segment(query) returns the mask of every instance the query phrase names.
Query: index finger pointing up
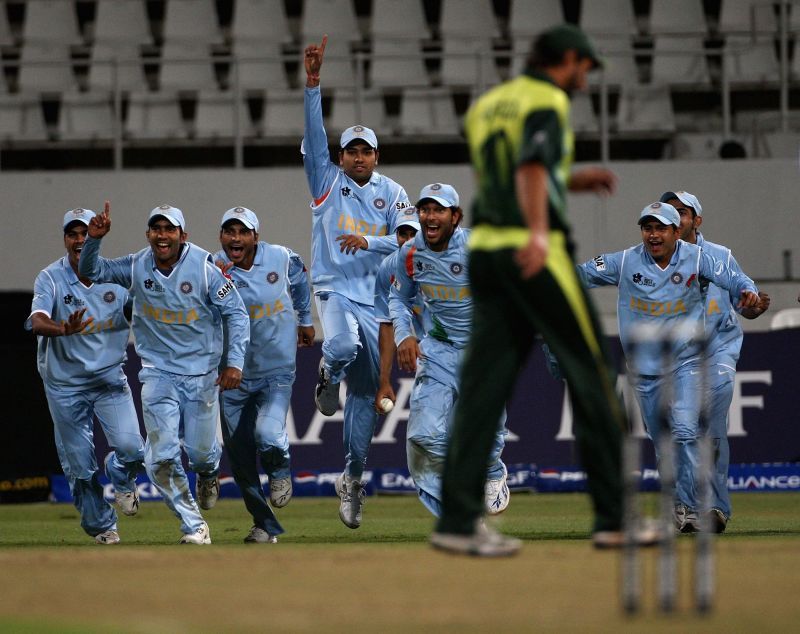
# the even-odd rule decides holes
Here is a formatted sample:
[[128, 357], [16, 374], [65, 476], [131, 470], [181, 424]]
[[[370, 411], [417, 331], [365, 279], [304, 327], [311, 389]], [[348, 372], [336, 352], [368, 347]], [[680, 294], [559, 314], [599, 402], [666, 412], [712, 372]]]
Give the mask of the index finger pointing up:
[[324, 55], [324, 53], [328, 38], [327, 34], [324, 34], [320, 46], [320, 53]]
[[106, 200], [104, 204], [104, 208], [103, 215], [107, 218], [110, 214], [110, 201]]

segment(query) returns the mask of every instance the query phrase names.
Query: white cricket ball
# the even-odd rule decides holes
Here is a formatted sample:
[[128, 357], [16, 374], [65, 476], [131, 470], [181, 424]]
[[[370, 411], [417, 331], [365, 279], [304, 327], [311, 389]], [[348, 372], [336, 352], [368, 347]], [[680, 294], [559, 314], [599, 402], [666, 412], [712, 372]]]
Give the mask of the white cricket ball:
[[388, 414], [392, 410], [394, 406], [394, 402], [390, 399], [388, 397], [384, 397], [379, 404], [381, 410], [384, 414]]

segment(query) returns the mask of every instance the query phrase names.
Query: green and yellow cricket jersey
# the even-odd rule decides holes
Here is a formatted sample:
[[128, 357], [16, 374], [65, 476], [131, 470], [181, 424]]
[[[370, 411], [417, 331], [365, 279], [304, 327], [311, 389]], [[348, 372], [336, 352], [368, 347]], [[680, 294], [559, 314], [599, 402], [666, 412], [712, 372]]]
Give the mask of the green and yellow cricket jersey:
[[518, 166], [527, 162], [539, 162], [548, 169], [548, 206], [550, 229], [568, 234], [569, 226], [565, 215], [567, 182], [573, 157], [573, 134], [569, 122], [570, 99], [568, 95], [543, 73], [523, 74], [492, 89], [477, 100], [466, 115], [465, 126], [472, 162], [477, 172], [478, 187], [474, 204], [472, 224], [474, 229], [469, 248], [481, 250], [522, 247], [527, 241], [529, 234], [525, 220], [517, 202], [514, 183], [514, 172]]

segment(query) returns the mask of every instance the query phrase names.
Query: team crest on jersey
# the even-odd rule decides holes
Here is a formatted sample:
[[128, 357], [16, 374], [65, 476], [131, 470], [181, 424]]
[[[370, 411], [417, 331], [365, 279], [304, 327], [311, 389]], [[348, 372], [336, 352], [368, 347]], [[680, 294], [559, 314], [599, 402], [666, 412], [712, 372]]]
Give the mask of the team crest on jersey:
[[386, 204], [386, 201], [382, 198], [377, 198], [373, 200], [373, 204], [376, 208], [380, 210], [385, 208]]
[[596, 270], [601, 271], [605, 271], [606, 269], [606, 264], [604, 259], [602, 255], [598, 256], [596, 256], [593, 260], [595, 264]]
[[112, 303], [115, 301], [116, 297], [115, 293], [112, 291], [107, 291], [103, 296], [103, 300], [107, 303]]
[[270, 284], [274, 284], [278, 281], [279, 277], [278, 273], [274, 271], [267, 273], [266, 279]]
[[187, 294], [191, 293], [193, 289], [192, 285], [189, 281], [185, 281], [180, 284], [180, 289], [182, 293]]
[[670, 278], [673, 284], [679, 284], [683, 281], [683, 277], [681, 273], [680, 272], [676, 272], [672, 274]]
[[453, 274], [457, 275], [461, 273], [463, 269], [463, 265], [460, 263], [453, 263], [450, 265], [450, 269]]

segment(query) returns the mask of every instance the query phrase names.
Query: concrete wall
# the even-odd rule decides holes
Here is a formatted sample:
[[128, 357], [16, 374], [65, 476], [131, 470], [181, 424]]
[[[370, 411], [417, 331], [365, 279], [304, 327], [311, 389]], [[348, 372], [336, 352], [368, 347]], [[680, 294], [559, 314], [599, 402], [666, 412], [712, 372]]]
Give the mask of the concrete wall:
[[[38, 271], [63, 253], [61, 218], [66, 210], [79, 206], [101, 211], [105, 198], [111, 200], [113, 228], [103, 247], [103, 255], [112, 257], [135, 251], [146, 245], [144, 235], [147, 213], [156, 205], [168, 202], [184, 210], [190, 240], [212, 251], [218, 248], [218, 221], [225, 210], [238, 204], [250, 207], [260, 216], [262, 240], [288, 245], [308, 260], [310, 253], [310, 224], [309, 198], [302, 166], [254, 170], [208, 169], [188, 170], [0, 173], [2, 197], [2, 235], [0, 291], [29, 290]], [[800, 279], [800, 248], [794, 248], [800, 232], [797, 214], [800, 203], [800, 179], [796, 162], [787, 160], [751, 160], [747, 161], [616, 163], [612, 165], [619, 178], [618, 192], [607, 200], [593, 195], [571, 195], [569, 213], [581, 260], [629, 246], [641, 239], [636, 223], [639, 211], [667, 189], [686, 189], [696, 194], [704, 205], [704, 234], [711, 240], [730, 246], [744, 270], [773, 295], [773, 309], [795, 306], [800, 282], [769, 283], [784, 277], [784, 250], [791, 250], [790, 265], [795, 277]], [[452, 183], [458, 190], [466, 210], [475, 192], [469, 166], [387, 166], [381, 168], [405, 187], [413, 201], [422, 186], [434, 180]], [[605, 289], [596, 295], [609, 330], [614, 331], [614, 292]], [[762, 330], [769, 324], [762, 318], [745, 326]]]

